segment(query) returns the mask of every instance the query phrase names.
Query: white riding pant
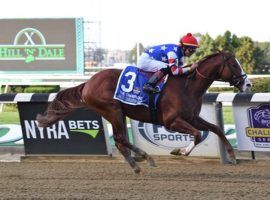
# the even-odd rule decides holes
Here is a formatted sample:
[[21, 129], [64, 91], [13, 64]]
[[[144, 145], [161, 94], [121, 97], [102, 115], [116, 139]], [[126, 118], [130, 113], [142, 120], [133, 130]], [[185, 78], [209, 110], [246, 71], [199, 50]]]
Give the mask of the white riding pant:
[[138, 68], [143, 70], [146, 71], [151, 72], [155, 72], [163, 68], [167, 68], [167, 66], [168, 64], [154, 59], [149, 56], [149, 54], [145, 53], [143, 53], [139, 58], [137, 66]]

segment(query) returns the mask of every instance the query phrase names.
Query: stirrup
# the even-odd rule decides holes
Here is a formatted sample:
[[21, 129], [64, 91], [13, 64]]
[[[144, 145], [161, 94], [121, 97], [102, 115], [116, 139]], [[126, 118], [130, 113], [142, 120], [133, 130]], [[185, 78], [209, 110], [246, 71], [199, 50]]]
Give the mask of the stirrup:
[[157, 86], [155, 87], [151, 86], [149, 83], [145, 83], [147, 84], [144, 84], [143, 89], [143, 91], [150, 93], [159, 93], [160, 91], [158, 87]]

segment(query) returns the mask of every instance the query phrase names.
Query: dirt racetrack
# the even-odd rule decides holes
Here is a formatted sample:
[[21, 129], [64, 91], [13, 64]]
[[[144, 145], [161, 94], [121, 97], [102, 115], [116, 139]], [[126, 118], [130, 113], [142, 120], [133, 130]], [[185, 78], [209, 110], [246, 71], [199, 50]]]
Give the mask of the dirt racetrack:
[[230, 200], [253, 199], [270, 199], [270, 161], [242, 161], [237, 165], [221, 165], [218, 160], [214, 159], [182, 158], [154, 158], [158, 167], [154, 168], [149, 168], [145, 162], [139, 163], [143, 171], [141, 175], [134, 174], [127, 164], [120, 158], [94, 158], [82, 158], [78, 159], [57, 158], [24, 159], [24, 161], [15, 163], [14, 162], [0, 163], [0, 199], [99, 199], [103, 200], [108, 199], [135, 199], [142, 200], [149, 199], [154, 200], [158, 199], [163, 200], [176, 199], [189, 200], [193, 199], [206, 200], [226, 199]]

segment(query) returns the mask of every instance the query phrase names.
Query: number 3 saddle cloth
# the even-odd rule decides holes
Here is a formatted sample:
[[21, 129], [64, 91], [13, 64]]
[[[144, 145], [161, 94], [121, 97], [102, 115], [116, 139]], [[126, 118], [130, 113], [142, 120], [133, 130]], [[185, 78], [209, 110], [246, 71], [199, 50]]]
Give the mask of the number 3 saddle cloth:
[[[127, 66], [122, 72], [118, 80], [117, 86], [114, 95], [114, 99], [116, 99], [124, 103], [132, 105], [143, 105], [147, 107], [149, 106], [149, 97], [148, 93], [144, 92], [142, 88], [145, 83], [146, 83], [153, 73], [154, 72], [149, 72], [143, 71], [135, 66]], [[166, 80], [167, 79], [161, 79], [159, 83], [158, 82], [157, 86], [161, 92]], [[161, 93], [157, 93], [155, 97], [155, 104], [157, 104], [158, 99]]]

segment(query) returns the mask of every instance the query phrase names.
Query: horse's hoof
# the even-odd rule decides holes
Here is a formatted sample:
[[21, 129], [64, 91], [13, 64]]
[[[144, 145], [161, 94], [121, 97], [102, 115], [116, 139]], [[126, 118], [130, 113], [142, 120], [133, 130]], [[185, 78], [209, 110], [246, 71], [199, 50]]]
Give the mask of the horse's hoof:
[[146, 160], [148, 160], [148, 163], [150, 167], [157, 167], [157, 164], [156, 166], [155, 162], [152, 157], [150, 157]]
[[182, 149], [178, 148], [175, 149], [170, 152], [170, 154], [179, 156], [184, 155], [186, 155], [183, 151]]
[[230, 157], [228, 160], [229, 163], [235, 165], [237, 164], [237, 159], [234, 157]]
[[136, 162], [142, 162], [146, 159], [144, 157], [140, 156], [136, 156], [134, 157], [133, 157]]
[[179, 155], [180, 149], [177, 148], [173, 150], [170, 152], [170, 154], [175, 155]]
[[134, 167], [133, 169], [135, 174], [140, 174], [141, 170], [140, 167], [136, 166], [138, 167]]

